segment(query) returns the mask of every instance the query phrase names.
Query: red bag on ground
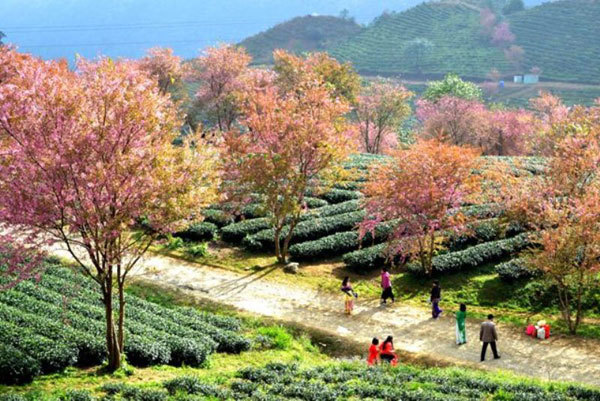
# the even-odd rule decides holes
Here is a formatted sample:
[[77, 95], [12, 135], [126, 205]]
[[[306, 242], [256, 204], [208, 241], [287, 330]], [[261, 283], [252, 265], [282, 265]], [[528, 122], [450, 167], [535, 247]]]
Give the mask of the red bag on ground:
[[526, 328], [526, 333], [528, 336], [532, 336], [535, 337], [536, 335], [536, 331], [534, 326], [532, 325], [528, 325]]

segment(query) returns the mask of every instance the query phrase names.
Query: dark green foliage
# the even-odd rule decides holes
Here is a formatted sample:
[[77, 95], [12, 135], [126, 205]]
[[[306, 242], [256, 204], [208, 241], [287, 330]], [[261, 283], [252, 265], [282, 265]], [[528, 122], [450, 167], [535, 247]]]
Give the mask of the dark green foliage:
[[88, 391], [84, 390], [73, 390], [71, 389], [66, 391], [65, 395], [64, 395], [60, 397], [60, 401], [94, 401], [95, 399]]
[[214, 209], [204, 209], [202, 213], [205, 222], [215, 224], [218, 228], [232, 223], [233, 221], [233, 216], [228, 215], [227, 213], [222, 210]]
[[535, 269], [528, 266], [525, 259], [521, 258], [516, 258], [509, 261], [501, 263], [496, 265], [495, 269], [501, 279], [508, 282], [511, 282], [522, 279], [527, 279], [541, 275], [540, 271]]
[[[365, 217], [365, 211], [356, 211], [338, 215], [313, 219], [300, 222], [294, 229], [290, 244], [298, 243], [316, 238], [319, 238], [340, 231], [344, 231], [352, 229]], [[242, 244], [249, 249], [256, 251], [273, 249], [274, 245], [274, 229], [266, 229], [245, 238]], [[286, 225], [281, 233], [281, 241], [287, 234], [289, 229]]]
[[[465, 250], [440, 255], [433, 258], [432, 263], [433, 274], [444, 274], [473, 269], [486, 263], [503, 258], [520, 251], [531, 245], [528, 233], [524, 233], [512, 238], [483, 243], [469, 248]], [[422, 268], [421, 265], [413, 262], [406, 266], [407, 270], [414, 274], [421, 275], [425, 273]]]
[[0, 397], [0, 401], [26, 401], [26, 399], [22, 396], [18, 394], [9, 393], [7, 394], [1, 394]]
[[234, 243], [240, 242], [246, 236], [270, 228], [272, 223], [270, 219], [265, 217], [266, 218], [260, 218], [244, 220], [226, 226], [221, 229], [221, 237], [224, 241]]
[[11, 345], [3, 343], [0, 343], [0, 383], [5, 384], [23, 384], [31, 382], [35, 376], [39, 375], [41, 371], [40, 363], [35, 359]]
[[215, 224], [208, 222], [202, 222], [198, 223], [194, 223], [187, 227], [185, 230], [174, 233], [173, 236], [176, 237], [191, 241], [209, 241], [214, 239], [218, 230], [217, 226]]
[[[57, 372], [73, 364], [85, 366], [101, 363], [105, 357], [105, 336], [104, 311], [97, 285], [83, 276], [63, 268], [50, 267], [39, 284], [26, 281], [9, 290], [0, 292], [0, 339], [6, 351], [0, 355], [0, 377], [9, 382], [27, 382], [36, 374]], [[209, 354], [215, 351], [238, 353], [250, 348], [250, 340], [235, 332], [240, 329], [240, 322], [233, 318], [198, 312], [191, 308], [168, 309], [142, 300], [134, 296], [126, 295], [127, 309], [127, 318], [125, 326], [125, 354], [131, 365], [146, 366], [161, 364], [204, 366]], [[29, 365], [12, 362], [20, 358]]]
[[351, 200], [360, 199], [362, 196], [361, 192], [358, 191], [339, 189], [334, 188], [322, 193], [317, 189], [311, 189], [307, 190], [307, 194], [311, 196], [317, 196], [322, 199], [323, 199], [332, 204], [335, 204]]
[[277, 25], [265, 31], [245, 39], [240, 45], [245, 47], [253, 57], [253, 62], [257, 64], [269, 64], [273, 62], [272, 54], [275, 49], [284, 49], [297, 53], [320, 51], [326, 50], [334, 44], [342, 41], [352, 36], [361, 30], [360, 26], [352, 20], [330, 16], [309, 16], [297, 17]]
[[383, 267], [386, 261], [385, 251], [386, 247], [386, 244], [380, 244], [369, 247], [345, 254], [343, 260], [347, 268], [357, 272], [368, 272]]
[[524, 6], [523, 0], [509, 0], [507, 4], [503, 7], [502, 11], [504, 15], [507, 15], [512, 14], [516, 12], [523, 11], [525, 8], [525, 4]]

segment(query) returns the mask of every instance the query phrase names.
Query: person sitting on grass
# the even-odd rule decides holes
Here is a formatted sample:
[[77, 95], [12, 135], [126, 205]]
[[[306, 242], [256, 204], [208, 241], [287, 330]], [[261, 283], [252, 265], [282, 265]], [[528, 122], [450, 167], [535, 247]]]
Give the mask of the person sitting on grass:
[[380, 356], [381, 360], [385, 361], [392, 365], [392, 366], [396, 366], [398, 361], [397, 356], [394, 351], [393, 342], [393, 337], [389, 335], [382, 344], [380, 348]]
[[379, 347], [378, 349], [379, 342], [378, 338], [375, 337], [372, 339], [372, 343], [369, 349], [369, 353], [367, 361], [368, 366], [372, 366], [378, 363], [379, 359]]

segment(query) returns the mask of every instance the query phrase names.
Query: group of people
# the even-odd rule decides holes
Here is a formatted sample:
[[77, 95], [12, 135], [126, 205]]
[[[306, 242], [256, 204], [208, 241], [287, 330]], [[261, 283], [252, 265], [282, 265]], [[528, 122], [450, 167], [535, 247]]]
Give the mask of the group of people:
[[377, 364], [381, 361], [386, 362], [392, 365], [392, 366], [396, 366], [398, 361], [397, 355], [395, 353], [393, 345], [393, 336], [388, 336], [384, 342], [379, 346], [379, 339], [375, 337], [372, 341], [372, 343], [369, 349], [369, 354], [367, 360], [367, 364], [370, 366]]
[[[481, 361], [484, 361], [488, 346], [491, 348], [495, 359], [501, 358], [497, 351], [496, 342], [498, 338], [493, 315], [489, 314], [485, 322], [482, 323], [480, 329], [480, 341], [482, 342]], [[372, 344], [369, 350], [368, 364], [373, 365], [379, 359], [395, 364], [397, 362], [397, 358], [393, 350], [393, 340], [392, 336], [388, 336], [381, 346], [378, 346], [379, 342], [378, 338], [373, 339]], [[458, 310], [455, 315], [456, 342], [459, 346], [467, 343], [466, 328], [467, 308], [465, 304], [461, 303]], [[388, 268], [383, 268], [381, 274], [381, 305], [386, 305], [389, 298], [393, 304], [395, 299], [392, 288], [391, 277]], [[433, 319], [438, 319], [443, 312], [439, 306], [442, 296], [440, 282], [434, 279], [430, 293], [431, 313]], [[345, 294], [345, 313], [351, 315], [354, 308], [354, 302], [359, 296], [353, 289], [348, 276], [343, 279], [341, 291]]]

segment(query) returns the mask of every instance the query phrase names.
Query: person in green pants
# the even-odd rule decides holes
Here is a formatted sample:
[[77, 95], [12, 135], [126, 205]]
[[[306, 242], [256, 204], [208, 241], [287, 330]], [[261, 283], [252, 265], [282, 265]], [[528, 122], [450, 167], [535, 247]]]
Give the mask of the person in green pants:
[[456, 314], [456, 341], [457, 345], [461, 345], [466, 343], [466, 305], [461, 302], [459, 310]]

